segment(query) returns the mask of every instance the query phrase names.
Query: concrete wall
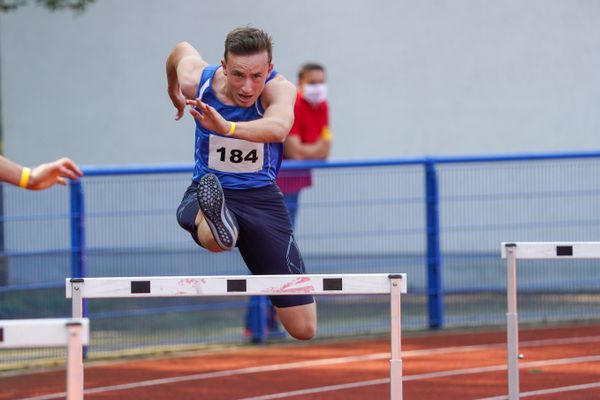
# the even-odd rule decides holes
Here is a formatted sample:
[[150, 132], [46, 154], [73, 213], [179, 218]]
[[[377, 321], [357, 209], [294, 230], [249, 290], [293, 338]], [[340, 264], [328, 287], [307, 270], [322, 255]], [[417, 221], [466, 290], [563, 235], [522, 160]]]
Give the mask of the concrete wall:
[[187, 40], [197, 47], [209, 62], [219, 62], [226, 33], [237, 25], [250, 24], [266, 29], [275, 38], [275, 66], [294, 82], [297, 66], [307, 60], [316, 60], [328, 66], [333, 130], [335, 134], [334, 158], [366, 158], [403, 156], [599, 149], [600, 114], [597, 110], [600, 99], [600, 2], [592, 0], [469, 1], [465, 0], [384, 1], [334, 0], [326, 1], [224, 0], [217, 2], [190, 0], [97, 0], [81, 15], [65, 12], [51, 13], [37, 6], [24, 7], [15, 12], [0, 15], [0, 53], [5, 154], [29, 165], [68, 154], [82, 165], [143, 163], [192, 162], [193, 130], [191, 117], [177, 123], [173, 119], [175, 113], [166, 94], [164, 64], [167, 54], [178, 41]]

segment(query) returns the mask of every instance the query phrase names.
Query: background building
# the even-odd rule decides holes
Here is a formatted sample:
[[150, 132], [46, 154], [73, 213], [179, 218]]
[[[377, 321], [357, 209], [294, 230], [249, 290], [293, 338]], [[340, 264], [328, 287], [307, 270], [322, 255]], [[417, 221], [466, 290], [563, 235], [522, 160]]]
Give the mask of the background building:
[[306, 60], [319, 61], [328, 67], [332, 124], [335, 135], [333, 159], [458, 154], [599, 149], [600, 55], [600, 3], [591, 0], [469, 1], [409, 1], [309, 0], [293, 2], [225, 0], [217, 2], [190, 0], [97, 0], [80, 15], [69, 12], [51, 13], [42, 7], [28, 6], [0, 16], [0, 57], [5, 154], [28, 165], [68, 154], [82, 165], [189, 162], [193, 161], [193, 129], [191, 120], [174, 122], [175, 113], [166, 94], [165, 57], [178, 41], [186, 40], [193, 44], [209, 62], [217, 63], [222, 56], [224, 36], [237, 25], [251, 24], [269, 31], [275, 40], [274, 59], [276, 68], [294, 82], [297, 67]]

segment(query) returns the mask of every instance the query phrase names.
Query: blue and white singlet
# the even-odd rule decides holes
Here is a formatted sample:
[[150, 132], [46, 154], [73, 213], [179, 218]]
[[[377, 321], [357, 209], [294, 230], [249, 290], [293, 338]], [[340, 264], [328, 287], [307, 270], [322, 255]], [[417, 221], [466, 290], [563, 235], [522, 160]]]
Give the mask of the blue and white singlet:
[[[234, 189], [244, 189], [264, 187], [273, 183], [281, 164], [283, 148], [283, 143], [257, 143], [225, 136], [205, 128], [196, 120], [195, 138], [195, 165], [192, 179], [197, 182], [205, 173], [214, 173], [219, 179], [223, 188]], [[259, 97], [253, 106], [246, 108], [223, 104], [214, 93], [212, 86], [212, 79], [219, 66], [208, 65], [204, 68], [199, 85], [197, 96], [205, 103], [215, 108], [226, 120], [235, 122], [244, 121], [250, 121], [262, 118], [264, 111]], [[269, 76], [267, 82], [277, 74], [274, 69]]]

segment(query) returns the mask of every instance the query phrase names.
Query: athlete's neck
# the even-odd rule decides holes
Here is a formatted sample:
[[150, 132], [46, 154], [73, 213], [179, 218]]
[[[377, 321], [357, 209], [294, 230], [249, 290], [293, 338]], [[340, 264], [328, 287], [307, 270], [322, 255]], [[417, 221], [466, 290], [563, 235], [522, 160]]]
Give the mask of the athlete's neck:
[[222, 66], [215, 71], [212, 82], [212, 88], [218, 100], [227, 105], [236, 105], [236, 104], [230, 91], [227, 84], [227, 78], [223, 72]]

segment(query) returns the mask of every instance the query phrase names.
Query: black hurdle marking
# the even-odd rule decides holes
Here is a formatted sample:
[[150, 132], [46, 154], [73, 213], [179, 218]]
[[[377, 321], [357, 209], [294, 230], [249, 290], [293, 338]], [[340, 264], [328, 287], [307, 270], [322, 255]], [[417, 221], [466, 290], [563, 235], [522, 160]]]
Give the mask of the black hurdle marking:
[[227, 282], [227, 292], [246, 292], [247, 290], [247, 283], [245, 279], [228, 279]]
[[151, 293], [151, 282], [149, 281], [131, 281], [131, 292], [132, 294], [136, 294]]
[[323, 278], [323, 290], [328, 291], [341, 291], [343, 288], [342, 278]]
[[4, 342], [4, 328], [1, 328], [0, 326], [0, 343]]
[[573, 256], [573, 246], [556, 246], [556, 256]]

